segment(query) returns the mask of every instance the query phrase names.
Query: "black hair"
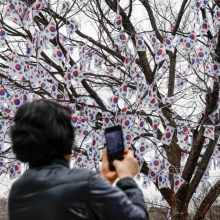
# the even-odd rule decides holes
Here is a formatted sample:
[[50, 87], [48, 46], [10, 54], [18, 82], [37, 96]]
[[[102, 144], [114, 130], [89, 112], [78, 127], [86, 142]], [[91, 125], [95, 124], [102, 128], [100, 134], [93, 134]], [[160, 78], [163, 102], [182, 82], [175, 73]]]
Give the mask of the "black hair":
[[55, 159], [62, 158], [67, 154], [71, 154], [71, 151], [74, 139], [74, 129], [71, 123], [71, 110], [68, 108], [51, 101], [43, 99], [30, 103], [23, 104], [16, 113], [14, 120], [14, 124], [11, 129], [12, 148], [18, 159], [23, 162], [27, 162], [31, 165], [38, 165], [48, 163]]

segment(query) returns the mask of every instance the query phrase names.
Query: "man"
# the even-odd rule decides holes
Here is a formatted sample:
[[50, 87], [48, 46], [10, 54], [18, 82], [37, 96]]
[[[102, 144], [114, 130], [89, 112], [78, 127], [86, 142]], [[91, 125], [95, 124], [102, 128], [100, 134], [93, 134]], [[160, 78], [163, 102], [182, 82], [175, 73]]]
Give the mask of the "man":
[[[25, 104], [18, 109], [14, 119], [15, 123], [11, 130], [12, 146], [18, 160], [29, 163], [29, 169], [13, 184], [9, 198], [9, 220], [83, 220], [87, 219], [92, 220], [108, 220], [112, 219], [117, 220], [147, 220], [148, 216], [142, 193], [133, 180], [134, 175], [138, 172], [137, 160], [134, 158], [133, 153], [125, 150], [124, 161], [114, 161], [116, 172], [110, 172], [106, 150], [103, 151], [102, 177], [92, 170], [75, 168], [69, 170], [69, 165], [74, 137], [74, 130], [71, 123], [71, 111], [67, 108], [47, 100], [40, 100], [35, 102]], [[110, 186], [116, 179], [118, 177], [117, 187]]]

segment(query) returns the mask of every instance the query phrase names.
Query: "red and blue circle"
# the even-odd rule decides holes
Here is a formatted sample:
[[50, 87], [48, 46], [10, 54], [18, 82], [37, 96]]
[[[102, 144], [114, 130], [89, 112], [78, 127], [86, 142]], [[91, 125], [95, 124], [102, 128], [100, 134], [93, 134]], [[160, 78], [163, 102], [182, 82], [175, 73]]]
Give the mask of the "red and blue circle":
[[195, 40], [196, 37], [195, 34], [190, 34], [189, 38], [192, 40]]
[[129, 141], [133, 138], [132, 137], [131, 135], [126, 135], [126, 140]]
[[93, 53], [89, 53], [86, 55], [90, 58], [94, 57], [93, 56]]
[[77, 160], [78, 163], [82, 162], [82, 157], [78, 157]]
[[39, 10], [41, 6], [41, 4], [39, 2], [37, 5], [36, 3], [35, 9]]
[[146, 149], [144, 146], [140, 146], [140, 152], [144, 152]]
[[78, 117], [77, 116], [73, 116], [72, 118], [72, 122], [75, 123], [78, 121]]
[[218, 69], [218, 65], [216, 64], [214, 64], [213, 68], [216, 72]]
[[184, 38], [180, 38], [179, 40], [181, 44], [182, 43], [184, 42]]
[[94, 120], [94, 116], [91, 112], [89, 115], [89, 118], [90, 120]]
[[54, 32], [52, 33], [56, 32], [56, 27], [52, 25], [52, 26], [49, 27], [50, 32]]
[[73, 76], [76, 77], [78, 77], [79, 73], [78, 70], [74, 70], [73, 72]]
[[5, 113], [9, 114], [11, 111], [9, 108], [6, 108], [4, 109]]
[[137, 43], [140, 47], [141, 46], [143, 45], [143, 41], [139, 39], [138, 38]]
[[161, 56], [163, 53], [163, 49], [159, 49], [157, 52], [157, 56]]
[[26, 51], [26, 52], [28, 56], [31, 52], [31, 48], [28, 48], [27, 46]]
[[199, 9], [201, 6], [200, 2], [197, 1], [196, 3], [196, 7]]
[[162, 176], [158, 176], [158, 182], [162, 182], [163, 180]]
[[126, 113], [127, 112], [127, 108], [125, 106], [122, 110], [123, 113]]
[[10, 168], [10, 174], [12, 175], [14, 173], [14, 169], [12, 168]]
[[201, 51], [198, 52], [198, 57], [203, 58], [205, 56], [203, 52]]
[[122, 24], [122, 20], [120, 19], [119, 18], [116, 22], [117, 26], [120, 26]]
[[23, 67], [19, 64], [16, 64], [15, 67], [16, 70], [20, 71], [22, 68]]
[[160, 164], [161, 163], [157, 160], [154, 160], [153, 163], [154, 166], [158, 167]]
[[189, 130], [187, 126], [182, 126], [182, 131], [184, 132], [188, 132], [188, 130]]
[[19, 165], [15, 165], [15, 171], [19, 171], [20, 170], [20, 166]]
[[115, 118], [115, 122], [118, 123], [122, 122], [121, 121], [119, 118]]
[[2, 87], [0, 90], [0, 95], [3, 96], [5, 95], [5, 91]]
[[4, 30], [0, 30], [0, 36], [4, 37], [6, 34], [6, 33]]
[[20, 99], [16, 98], [18, 99], [14, 99], [14, 101], [13, 101], [16, 106], [20, 105], [21, 101], [20, 103]]
[[175, 186], [179, 186], [180, 185], [180, 181], [178, 180], [175, 181]]
[[152, 171], [151, 170], [150, 175], [151, 177], [155, 177], [156, 174]]
[[129, 126], [130, 125], [130, 121], [129, 120], [125, 120], [124, 123], [125, 126]]
[[168, 39], [165, 40], [166, 45], [171, 45], [171, 41]]
[[87, 122], [86, 121], [86, 120], [83, 116], [81, 119], [82, 124], [83, 123]]
[[113, 103], [116, 104], [118, 103], [118, 99], [120, 99], [118, 97], [114, 97], [113, 99]]
[[70, 46], [69, 49], [70, 52], [73, 52], [74, 51], [74, 47]]
[[71, 80], [72, 77], [70, 73], [67, 73], [67, 79], [70, 80]]
[[67, 8], [67, 4], [63, 3], [62, 6], [62, 10], [66, 9]]
[[56, 54], [58, 57], [62, 57], [63, 55], [61, 51], [59, 49], [56, 53]]
[[209, 29], [208, 28], [208, 24], [207, 23], [203, 23], [202, 25], [202, 29], [205, 30]]
[[120, 34], [119, 36], [120, 40], [125, 41], [126, 39], [126, 35], [124, 34]]
[[219, 18], [220, 18], [220, 11], [216, 11], [216, 17]]
[[155, 44], [157, 40], [156, 39], [155, 37], [152, 37], [151, 40], [153, 44]]
[[154, 98], [152, 98], [150, 102], [151, 104], [155, 104], [156, 103], [156, 99]]
[[32, 44], [35, 44], [36, 38], [34, 36], [32, 39]]
[[191, 48], [191, 46], [192, 46], [190, 42], [186, 42], [185, 46], [186, 44], [186, 48]]
[[92, 144], [92, 146], [95, 146], [96, 145], [96, 141], [97, 140], [93, 139]]
[[187, 134], [184, 138], [184, 141], [187, 142], [189, 137], [188, 136]]
[[104, 122], [107, 124], [108, 124], [110, 120], [108, 119], [110, 118], [104, 118]]
[[73, 30], [75, 29], [75, 25], [71, 23], [69, 26], [70, 29]]
[[40, 86], [43, 90], [46, 86], [46, 83], [42, 82], [40, 85]]
[[56, 86], [54, 85], [52, 85], [52, 91], [55, 92], [56, 90]]
[[27, 101], [28, 98], [26, 94], [23, 95], [23, 100], [26, 101]]
[[139, 127], [144, 127], [144, 121], [140, 121], [139, 123]]
[[171, 138], [171, 132], [166, 132], [165, 137], [167, 138]]
[[124, 92], [128, 92], [127, 91], [128, 86], [127, 85], [123, 85], [122, 89], [123, 89]]
[[15, 8], [16, 8], [14, 4], [10, 3], [12, 4], [9, 4], [9, 6], [10, 10], [15, 10]]
[[112, 68], [110, 68], [108, 69], [109, 73], [113, 73], [114, 71], [114, 69]]
[[89, 147], [89, 152], [92, 153], [93, 151], [93, 147]]

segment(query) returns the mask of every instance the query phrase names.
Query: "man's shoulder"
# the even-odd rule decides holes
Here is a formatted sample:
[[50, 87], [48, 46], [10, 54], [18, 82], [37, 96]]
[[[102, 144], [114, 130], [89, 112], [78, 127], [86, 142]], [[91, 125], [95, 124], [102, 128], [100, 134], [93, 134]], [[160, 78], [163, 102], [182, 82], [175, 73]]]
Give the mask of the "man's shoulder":
[[93, 171], [89, 169], [83, 168], [82, 169], [78, 168], [74, 168], [72, 169], [67, 169], [49, 170], [42, 172], [42, 169], [40, 172], [36, 172], [36, 170], [30, 169], [25, 172], [19, 179], [14, 182], [11, 189], [10, 196], [21, 194], [21, 192], [30, 193], [37, 192], [45, 189], [48, 188], [52, 190], [56, 187], [60, 187], [67, 188], [69, 191], [79, 189], [79, 187], [83, 187], [83, 189], [88, 189], [91, 181], [91, 177], [97, 174]]
[[32, 169], [31, 168], [24, 172], [24, 173], [20, 178], [13, 183], [13, 186], [20, 185], [21, 185], [28, 182], [36, 182], [34, 181], [43, 182], [49, 180], [54, 181], [52, 180], [56, 180], [62, 182], [74, 181], [75, 182], [85, 180], [89, 181], [90, 177], [95, 175], [98, 174], [94, 171], [90, 169], [86, 168], [58, 169], [40, 169], [42, 170]]
[[76, 168], [72, 168], [65, 171], [69, 174], [67, 175], [69, 175], [82, 178], [82, 177], [87, 178], [88, 178], [96, 173], [96, 172], [90, 169], [86, 168], [80, 168], [74, 167]]

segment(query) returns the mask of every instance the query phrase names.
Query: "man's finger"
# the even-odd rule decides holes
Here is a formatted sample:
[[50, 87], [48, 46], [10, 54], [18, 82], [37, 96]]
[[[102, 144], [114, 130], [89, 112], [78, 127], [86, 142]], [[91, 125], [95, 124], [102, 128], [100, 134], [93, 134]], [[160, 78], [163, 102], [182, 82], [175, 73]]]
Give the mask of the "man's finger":
[[103, 157], [102, 161], [104, 162], [108, 161], [107, 150], [105, 147], [103, 150]]
[[129, 150], [127, 154], [126, 153], [126, 157], [133, 157], [134, 156], [133, 152]]
[[114, 160], [113, 163], [114, 166], [117, 166], [117, 163], [121, 162], [118, 160]]
[[127, 148], [126, 150], [125, 148], [123, 157], [125, 158], [129, 150]]
[[130, 151], [128, 149], [124, 149], [124, 154], [126, 154]]

